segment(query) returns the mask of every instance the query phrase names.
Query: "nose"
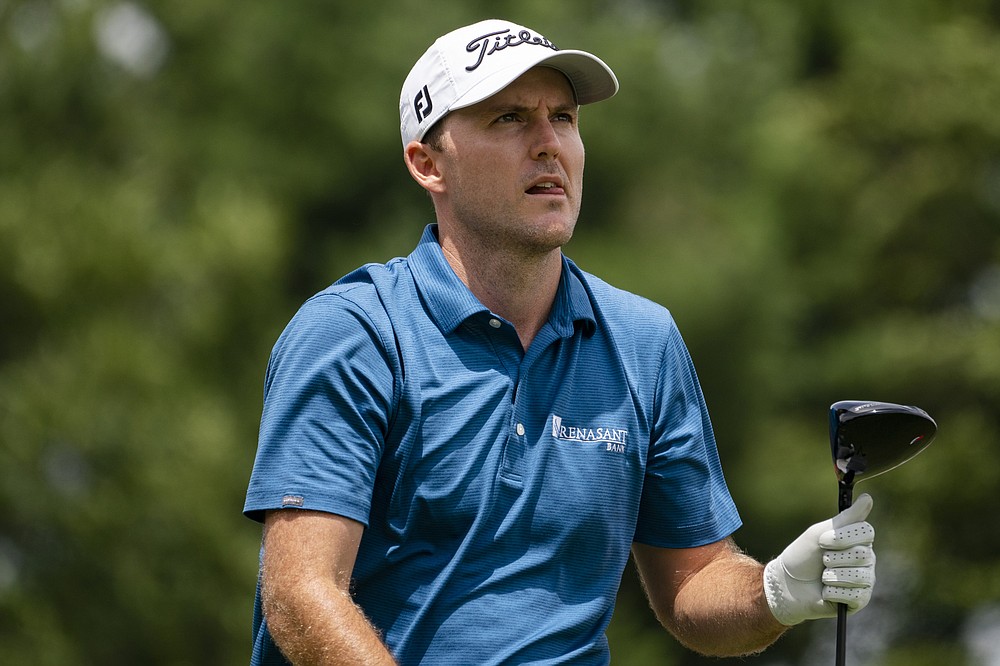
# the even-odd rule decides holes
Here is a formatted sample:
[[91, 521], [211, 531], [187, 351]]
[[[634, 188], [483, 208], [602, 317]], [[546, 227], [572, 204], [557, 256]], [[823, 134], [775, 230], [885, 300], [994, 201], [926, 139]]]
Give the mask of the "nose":
[[547, 119], [537, 120], [531, 149], [532, 155], [532, 159], [537, 160], [555, 159], [559, 155], [560, 149], [560, 142], [555, 128], [551, 120]]

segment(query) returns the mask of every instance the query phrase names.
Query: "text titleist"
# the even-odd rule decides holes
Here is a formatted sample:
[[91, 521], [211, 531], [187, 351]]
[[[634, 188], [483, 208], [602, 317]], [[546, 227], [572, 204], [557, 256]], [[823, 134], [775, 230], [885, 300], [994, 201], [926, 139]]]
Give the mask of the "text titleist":
[[485, 57], [507, 48], [528, 44], [546, 47], [555, 51], [560, 50], [546, 38], [539, 35], [533, 35], [529, 30], [521, 30], [515, 36], [509, 29], [492, 32], [474, 39], [467, 45], [466, 50], [470, 53], [478, 53], [476, 62], [464, 69], [470, 72], [478, 68], [482, 63]]

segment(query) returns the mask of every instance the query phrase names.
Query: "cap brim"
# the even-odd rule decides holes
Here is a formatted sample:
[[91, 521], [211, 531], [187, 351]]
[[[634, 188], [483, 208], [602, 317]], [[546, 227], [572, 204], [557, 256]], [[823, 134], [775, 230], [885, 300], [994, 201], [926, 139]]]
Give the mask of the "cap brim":
[[467, 91], [450, 105], [450, 110], [466, 108], [491, 97], [505, 88], [530, 69], [539, 66], [549, 67], [564, 73], [574, 90], [577, 103], [583, 105], [598, 102], [609, 98], [616, 94], [619, 88], [618, 80], [612, 70], [599, 58], [585, 51], [573, 50], [565, 50], [527, 62], [520, 62], [513, 66], [499, 70], [481, 81]]

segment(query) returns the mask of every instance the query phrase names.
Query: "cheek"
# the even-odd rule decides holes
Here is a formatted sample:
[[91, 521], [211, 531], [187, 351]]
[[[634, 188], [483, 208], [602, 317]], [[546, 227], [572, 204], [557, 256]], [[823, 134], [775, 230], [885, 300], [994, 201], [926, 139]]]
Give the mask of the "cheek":
[[578, 190], [582, 191], [584, 176], [585, 155], [581, 150], [578, 157], [571, 166], [567, 167], [569, 174], [571, 180], [576, 183]]
[[477, 206], [485, 208], [506, 207], [514, 189], [510, 184], [516, 180], [513, 175], [506, 172], [501, 164], [491, 163], [471, 162], [452, 171], [448, 186], [451, 195], [457, 204], [463, 206]]
[[564, 145], [563, 152], [567, 165], [572, 167], [576, 173], [575, 176], [582, 176], [582, 172], [585, 164], [585, 149], [581, 139], [577, 136], [575, 140], [567, 141]]

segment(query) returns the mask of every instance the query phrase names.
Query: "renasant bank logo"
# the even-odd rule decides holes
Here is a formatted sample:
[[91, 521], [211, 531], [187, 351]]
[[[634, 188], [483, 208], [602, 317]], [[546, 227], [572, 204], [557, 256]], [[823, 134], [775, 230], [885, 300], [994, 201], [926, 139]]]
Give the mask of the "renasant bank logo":
[[564, 425], [562, 417], [552, 414], [552, 437], [562, 441], [582, 443], [601, 443], [606, 445], [605, 450], [624, 454], [627, 441], [628, 429], [604, 427], [583, 427]]

